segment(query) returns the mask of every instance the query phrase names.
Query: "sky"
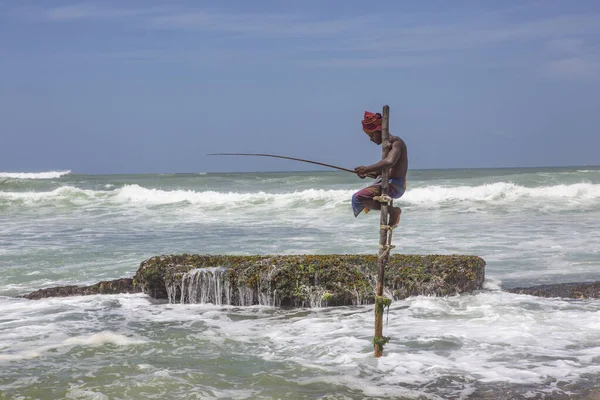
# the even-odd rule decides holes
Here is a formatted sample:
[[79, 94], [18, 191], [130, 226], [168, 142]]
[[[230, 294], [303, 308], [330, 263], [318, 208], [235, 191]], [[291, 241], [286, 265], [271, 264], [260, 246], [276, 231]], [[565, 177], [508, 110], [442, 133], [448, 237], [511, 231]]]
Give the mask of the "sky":
[[266, 158], [206, 156], [214, 152], [258, 152], [305, 158], [349, 168], [373, 163], [381, 158], [381, 151], [360, 129], [364, 111], [380, 112], [384, 105], [390, 105], [390, 132], [407, 142], [410, 169], [600, 165], [600, 1], [455, 1], [343, 0], [99, 1], [74, 2], [52, 1], [0, 0], [0, 172], [25, 172], [70, 170], [74, 173], [173, 173], [313, 170], [324, 168], [296, 162]]

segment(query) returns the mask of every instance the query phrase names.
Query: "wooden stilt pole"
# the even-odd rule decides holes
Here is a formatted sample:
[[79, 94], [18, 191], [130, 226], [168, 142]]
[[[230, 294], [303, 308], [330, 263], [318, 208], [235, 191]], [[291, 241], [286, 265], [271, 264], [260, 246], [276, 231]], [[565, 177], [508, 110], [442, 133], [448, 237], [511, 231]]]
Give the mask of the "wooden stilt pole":
[[[388, 236], [391, 231], [387, 229], [389, 216], [388, 203], [382, 201], [380, 213], [380, 231], [378, 261], [378, 276], [376, 289], [375, 310], [375, 322], [374, 353], [375, 357], [380, 357], [383, 353], [383, 345], [389, 340], [383, 336], [383, 315], [384, 307], [387, 303], [383, 296], [384, 278], [385, 270], [389, 264], [390, 242], [388, 242]], [[382, 159], [386, 158], [391, 148], [389, 137], [389, 105], [384, 105], [382, 115]], [[384, 198], [388, 196], [389, 168], [383, 168], [381, 175], [381, 188], [382, 190], [381, 197]]]

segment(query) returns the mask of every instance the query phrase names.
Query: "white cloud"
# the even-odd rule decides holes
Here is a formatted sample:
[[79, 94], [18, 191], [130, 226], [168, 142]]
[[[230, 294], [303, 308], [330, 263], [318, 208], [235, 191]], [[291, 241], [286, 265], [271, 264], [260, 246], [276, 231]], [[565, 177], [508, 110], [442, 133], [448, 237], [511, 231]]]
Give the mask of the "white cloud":
[[444, 60], [440, 57], [428, 56], [393, 56], [387, 57], [383, 55], [382, 56], [376, 57], [328, 57], [324, 59], [317, 59], [305, 62], [308, 65], [338, 68], [360, 68], [369, 67], [388, 68], [397, 67], [424, 66], [438, 64]]
[[354, 30], [358, 27], [366, 28], [375, 19], [367, 17], [353, 17], [336, 19], [316, 20], [305, 15], [268, 13], [262, 14], [239, 14], [220, 12], [208, 9], [199, 9], [177, 10], [173, 8], [130, 8], [114, 7], [93, 3], [81, 3], [66, 6], [46, 8], [22, 8], [17, 12], [21, 15], [40, 21], [53, 22], [71, 22], [94, 19], [99, 20], [121, 20], [134, 17], [142, 20], [145, 27], [154, 29], [210, 31], [226, 33], [271, 36], [312, 37], [336, 35]]
[[519, 23], [500, 21], [488, 21], [484, 23], [475, 18], [460, 23], [431, 25], [426, 24], [403, 27], [386, 27], [373, 30], [344, 42], [338, 49], [348, 51], [400, 51], [405, 52], [450, 51], [465, 50], [497, 44], [508, 43], [528, 43], [539, 41], [557, 40], [570, 36], [600, 35], [600, 15], [576, 15], [542, 19]]
[[[568, 46], [567, 37], [600, 34], [600, 14], [565, 15], [551, 18], [540, 18], [518, 23], [511, 22], [506, 16], [516, 10], [503, 10], [469, 13], [463, 22], [449, 24], [445, 23], [431, 24], [431, 16], [422, 14], [412, 15], [404, 14], [393, 20], [386, 20], [385, 16], [379, 15], [324, 19], [317, 20], [308, 15], [300, 15], [296, 13], [260, 13], [238, 14], [202, 8], [186, 9], [170, 7], [126, 8], [102, 5], [98, 3], [80, 3], [67, 6], [45, 8], [21, 9], [38, 18], [47, 21], [64, 22], [91, 19], [122, 19], [128, 17], [142, 17], [146, 27], [164, 29], [204, 30], [246, 34], [301, 36], [313, 37], [346, 34], [345, 49], [361, 51], [371, 49], [403, 51], [427, 51], [454, 50], [505, 42], [539, 40], [556, 41], [555, 46]], [[571, 38], [572, 45], [578, 38]], [[436, 20], [442, 16], [436, 13]]]
[[346, 32], [350, 32], [358, 27], [365, 27], [374, 20], [368, 17], [360, 17], [340, 19], [320, 20], [313, 20], [305, 16], [286, 14], [229, 14], [204, 10], [202, 11], [187, 12], [157, 16], [149, 19], [150, 25], [155, 28], [168, 29], [205, 30], [232, 33], [255, 34], [267, 36], [293, 36], [310, 37], [335, 35]]
[[[198, 7], [188, 8], [171, 6], [167, 7], [127, 8], [98, 3], [81, 3], [58, 7], [20, 9], [31, 18], [48, 22], [65, 23], [90, 19], [123, 23], [135, 22], [134, 29], [145, 29], [211, 33], [211, 40], [201, 40], [202, 46], [210, 46], [216, 40], [232, 40], [214, 47], [237, 54], [241, 46], [237, 39], [307, 39], [292, 46], [297, 57], [311, 65], [342, 67], [399, 67], [460, 61], [465, 64], [532, 65], [545, 64], [545, 71], [560, 76], [596, 76], [600, 51], [587, 45], [588, 41], [600, 35], [600, 14], [586, 14], [531, 18], [524, 20], [515, 16], [522, 8], [487, 11], [472, 11], [457, 14], [401, 14], [389, 19], [385, 14], [321, 19], [315, 19], [312, 15], [293, 13], [234, 13]], [[134, 54], [141, 49], [122, 52], [139, 59], [156, 58], [162, 51], [167, 56], [174, 51], [178, 57], [193, 58], [183, 49], [148, 50], [153, 54]], [[282, 42], [265, 42], [261, 43], [261, 50], [268, 52], [276, 59]], [[502, 53], [494, 53], [503, 45]], [[455, 22], [431, 22], [450, 20]]]
[[158, 8], [148, 8], [132, 9], [108, 7], [90, 3], [81, 3], [72, 5], [50, 8], [23, 8], [19, 10], [20, 14], [25, 15], [31, 18], [43, 21], [54, 22], [68, 22], [92, 19], [110, 19], [152, 15], [153, 14], [164, 12], [164, 9]]
[[555, 59], [547, 63], [545, 68], [547, 73], [553, 76], [557, 76], [565, 78], [592, 78], [600, 76], [600, 53], [597, 46], [592, 45], [580, 38], [563, 38], [548, 42], [547, 46], [551, 51]]
[[598, 76], [599, 68], [599, 63], [575, 57], [576, 58], [567, 58], [550, 62], [547, 68], [551, 74], [563, 77], [572, 78], [589, 78]]
[[583, 53], [585, 48], [585, 44], [584, 40], [580, 39], [568, 38], [562, 38], [549, 41], [547, 44], [548, 49], [555, 52], [559, 53], [574, 54], [579, 54]]

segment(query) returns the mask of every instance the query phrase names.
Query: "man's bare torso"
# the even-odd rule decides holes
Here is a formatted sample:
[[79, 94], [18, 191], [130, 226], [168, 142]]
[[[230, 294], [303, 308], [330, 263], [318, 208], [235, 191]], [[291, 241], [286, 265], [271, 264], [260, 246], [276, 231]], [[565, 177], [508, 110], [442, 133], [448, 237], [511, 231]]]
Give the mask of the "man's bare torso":
[[398, 159], [394, 165], [390, 168], [389, 173], [389, 178], [401, 178], [406, 179], [408, 164], [407, 147], [405, 143], [401, 138], [394, 136], [390, 136], [390, 141], [393, 147], [398, 146], [400, 151], [400, 155]]

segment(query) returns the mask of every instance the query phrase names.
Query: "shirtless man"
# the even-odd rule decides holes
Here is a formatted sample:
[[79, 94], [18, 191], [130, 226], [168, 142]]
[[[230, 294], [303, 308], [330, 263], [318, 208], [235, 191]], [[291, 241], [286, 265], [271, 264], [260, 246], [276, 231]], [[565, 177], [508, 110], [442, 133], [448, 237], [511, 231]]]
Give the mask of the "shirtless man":
[[[363, 209], [367, 214], [371, 209], [380, 210], [381, 203], [372, 198], [381, 194], [381, 173], [384, 168], [389, 168], [389, 178], [388, 195], [395, 199], [399, 198], [404, 194], [406, 187], [406, 178], [408, 166], [407, 147], [405, 143], [401, 138], [390, 135], [390, 140], [391, 148], [386, 158], [374, 164], [367, 166], [359, 166], [354, 169], [355, 173], [362, 179], [366, 177], [378, 177], [377, 182], [355, 193], [352, 198], [352, 205], [355, 217], [357, 217]], [[378, 113], [365, 112], [364, 118], [362, 122], [363, 130], [370, 138], [371, 141], [378, 145], [382, 145], [382, 116]], [[390, 216], [389, 225], [393, 227], [397, 226], [400, 220], [401, 210], [399, 207], [390, 207], [389, 212]]]

